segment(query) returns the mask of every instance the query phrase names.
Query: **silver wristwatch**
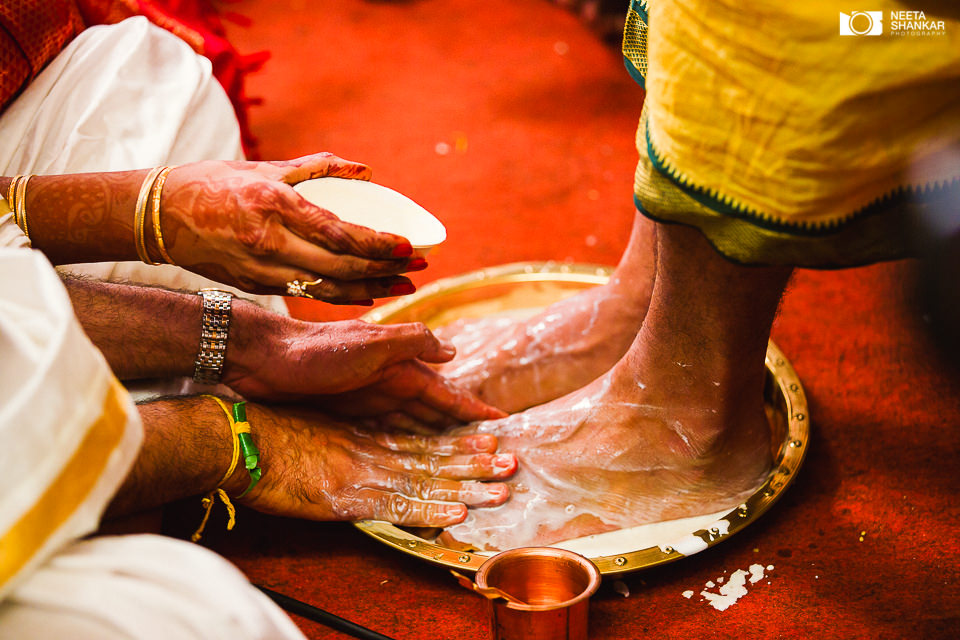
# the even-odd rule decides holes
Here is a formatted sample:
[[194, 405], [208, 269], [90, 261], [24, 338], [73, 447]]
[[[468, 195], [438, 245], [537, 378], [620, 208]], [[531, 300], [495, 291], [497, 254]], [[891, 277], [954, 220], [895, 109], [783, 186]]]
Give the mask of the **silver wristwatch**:
[[233, 294], [223, 290], [206, 288], [197, 292], [203, 301], [201, 335], [199, 349], [195, 363], [194, 381], [203, 384], [218, 384], [221, 378], [224, 364], [229, 332]]

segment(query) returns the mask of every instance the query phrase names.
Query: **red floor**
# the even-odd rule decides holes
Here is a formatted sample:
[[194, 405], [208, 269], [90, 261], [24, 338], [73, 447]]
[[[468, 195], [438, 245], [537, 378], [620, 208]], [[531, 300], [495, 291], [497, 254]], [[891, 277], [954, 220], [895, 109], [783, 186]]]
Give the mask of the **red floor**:
[[[545, 0], [266, 1], [242, 0], [228, 7], [253, 19], [250, 29], [231, 28], [231, 37], [243, 54], [268, 49], [273, 57], [249, 82], [248, 93], [265, 99], [250, 115], [264, 158], [285, 158], [322, 149], [371, 164], [375, 179], [409, 195], [437, 214], [447, 226], [450, 240], [430, 257], [431, 267], [413, 278], [418, 283], [493, 264], [547, 259], [614, 264], [624, 246], [632, 215], [633, 134], [643, 95], [626, 74], [618, 54], [601, 43], [571, 13]], [[960, 633], [960, 558], [957, 460], [960, 386], [944, 377], [914, 327], [919, 316], [908, 304], [913, 264], [896, 263], [839, 272], [799, 272], [785, 300], [773, 336], [797, 369], [808, 394], [813, 429], [811, 450], [799, 478], [780, 503], [750, 528], [708, 551], [662, 568], [626, 576], [630, 597], [619, 596], [608, 580], [591, 603], [591, 638], [956, 638]], [[235, 532], [210, 534], [208, 543], [240, 566], [252, 579], [399, 639], [485, 638], [484, 602], [455, 584], [445, 571], [389, 550], [346, 525], [286, 521], [241, 511]], [[680, 594], [755, 563], [775, 567], [738, 602], [723, 612]], [[294, 308], [298, 316], [347, 317], [355, 312], [316, 304]], [[297, 619], [311, 639], [345, 637], [324, 627]]]

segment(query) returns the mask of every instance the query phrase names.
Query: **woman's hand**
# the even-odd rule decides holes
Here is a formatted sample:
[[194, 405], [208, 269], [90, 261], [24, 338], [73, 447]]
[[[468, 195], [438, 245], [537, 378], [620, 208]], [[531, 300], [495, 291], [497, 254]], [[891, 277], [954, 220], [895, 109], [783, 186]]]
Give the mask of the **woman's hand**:
[[398, 274], [426, 267], [423, 258], [411, 258], [413, 251], [407, 239], [341, 221], [333, 213], [311, 204], [291, 188], [301, 181], [325, 176], [369, 180], [370, 169], [324, 152], [283, 162], [240, 162], [212, 161], [193, 163], [174, 168], [169, 174], [161, 195], [161, 227], [164, 244], [174, 263], [212, 279], [255, 293], [286, 294], [288, 282], [317, 283], [307, 286], [307, 292], [315, 298], [338, 303], [361, 302], [387, 296], [409, 294], [415, 289], [410, 281]]
[[[376, 519], [408, 526], [444, 527], [463, 521], [468, 507], [495, 506], [503, 503], [510, 495], [505, 484], [481, 480], [502, 480], [515, 472], [517, 463], [513, 454], [496, 454], [497, 439], [484, 434], [464, 437], [437, 436], [433, 437], [365, 433], [316, 414], [275, 410], [248, 406], [248, 416], [261, 452], [262, 480], [241, 502], [259, 511], [279, 515], [318, 520], [341, 520]], [[250, 478], [240, 469], [232, 478], [232, 495], [243, 490]]]

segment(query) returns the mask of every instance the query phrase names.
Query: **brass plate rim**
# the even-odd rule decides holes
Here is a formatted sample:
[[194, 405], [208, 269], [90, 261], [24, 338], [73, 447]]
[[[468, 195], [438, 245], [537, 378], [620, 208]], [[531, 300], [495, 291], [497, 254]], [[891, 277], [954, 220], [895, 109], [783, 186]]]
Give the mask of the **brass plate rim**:
[[[809, 442], [810, 429], [808, 407], [804, 390], [792, 365], [777, 345], [770, 340], [766, 356], [766, 368], [778, 387], [786, 409], [787, 432], [766, 481], [745, 501], [721, 517], [730, 524], [725, 531], [703, 529], [690, 532], [705, 544], [698, 552], [714, 546], [748, 526], [769, 510], [793, 482], [805, 458]], [[503, 283], [541, 281], [591, 285], [605, 283], [614, 269], [608, 266], [582, 263], [518, 262], [482, 269], [430, 282], [413, 294], [378, 307], [364, 315], [362, 319], [377, 323], [389, 322], [392, 317], [414, 306], [461, 291]], [[353, 523], [359, 530], [388, 546], [431, 563], [463, 571], [476, 571], [489, 556], [474, 552], [456, 550], [436, 544], [383, 521], [363, 520]], [[669, 547], [654, 546], [629, 552], [589, 558], [598, 566], [602, 575], [616, 575], [653, 567], [679, 560], [687, 555]]]

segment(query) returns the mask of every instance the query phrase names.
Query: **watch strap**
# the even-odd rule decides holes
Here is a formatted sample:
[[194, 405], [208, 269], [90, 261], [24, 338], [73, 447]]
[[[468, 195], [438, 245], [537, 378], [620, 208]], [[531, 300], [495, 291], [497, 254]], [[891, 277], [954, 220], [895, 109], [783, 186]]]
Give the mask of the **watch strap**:
[[223, 370], [228, 341], [233, 295], [229, 292], [217, 289], [201, 289], [197, 293], [203, 299], [200, 344], [195, 363], [194, 381], [201, 384], [216, 384], [220, 382]]

